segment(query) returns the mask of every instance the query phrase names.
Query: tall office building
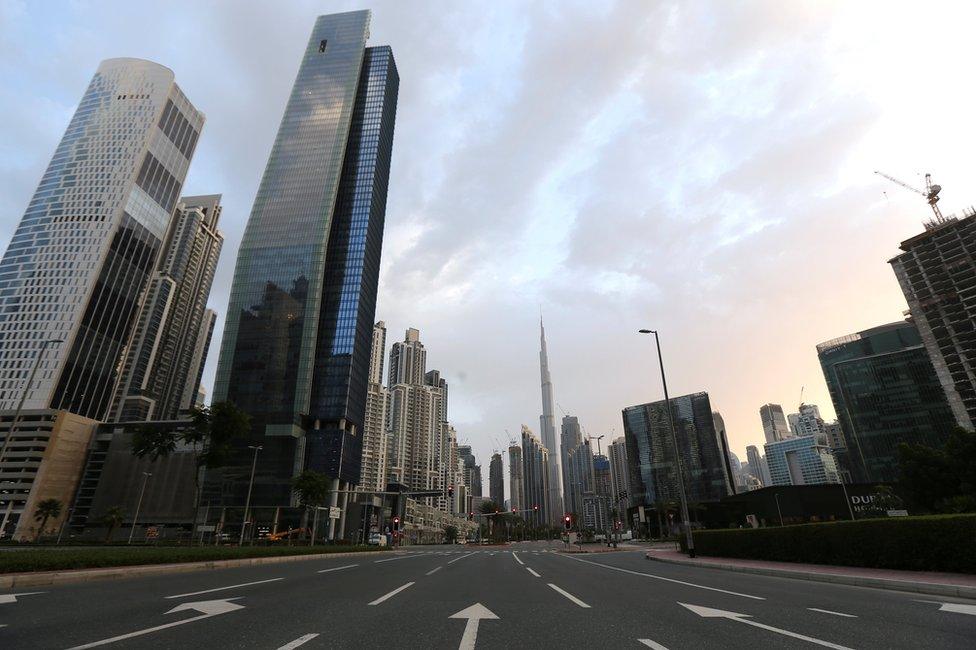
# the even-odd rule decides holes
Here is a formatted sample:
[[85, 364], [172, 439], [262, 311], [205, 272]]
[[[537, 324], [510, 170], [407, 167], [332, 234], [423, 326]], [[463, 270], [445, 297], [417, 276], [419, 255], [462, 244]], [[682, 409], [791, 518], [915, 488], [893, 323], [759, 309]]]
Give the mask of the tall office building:
[[140, 298], [154, 270], [205, 118], [175, 84], [173, 71], [149, 61], [123, 58], [103, 60], [88, 86], [0, 263], [0, 411], [17, 407], [35, 360], [39, 363], [34, 381], [27, 391], [25, 409], [61, 409], [95, 420], [103, 420], [110, 408], [123, 352], [135, 326]]
[[760, 415], [766, 442], [773, 442], [790, 437], [790, 432], [787, 420], [781, 405], [777, 404], [765, 404], [760, 409]]
[[212, 340], [217, 318], [216, 311], [209, 309], [205, 309], [200, 324], [190, 362], [190, 370], [188, 375], [191, 379], [187, 384], [180, 406], [180, 410], [188, 410], [193, 407], [203, 408], [206, 401], [206, 390], [202, 384], [202, 378]]
[[942, 446], [957, 422], [918, 329], [909, 321], [901, 321], [859, 332], [819, 344], [817, 350], [829, 392], [847, 444], [847, 455], [839, 457], [849, 466], [840, 468], [849, 474], [854, 482], [896, 481], [899, 477], [897, 448], [899, 443], [918, 443], [934, 447]]
[[976, 248], [976, 210], [971, 209], [961, 218], [950, 217], [938, 222], [928, 223], [924, 232], [901, 243], [903, 253], [889, 260], [908, 303], [911, 315], [959, 426], [972, 430], [976, 420], [976, 300], [973, 289], [976, 284], [976, 265], [972, 259]]
[[560, 484], [559, 455], [558, 443], [556, 438], [554, 418], [554, 402], [552, 381], [550, 374], [544, 326], [540, 317], [540, 360], [542, 403], [543, 411], [540, 417], [540, 428], [541, 442], [548, 452], [547, 456], [548, 468], [547, 472], [548, 482], [548, 498], [551, 506], [547, 512], [551, 519], [549, 523], [558, 526], [560, 514], [555, 511], [559, 508], [555, 505], [562, 502]]
[[[633, 467], [631, 489], [636, 504], [653, 507], [661, 501], [679, 501], [678, 480], [666, 402], [660, 401], [625, 408], [622, 413], [627, 447], [627, 454]], [[679, 456], [685, 480], [687, 497], [690, 502], [718, 501], [730, 493], [725, 466], [725, 460], [716, 435], [708, 393], [702, 392], [670, 399]]]
[[552, 518], [550, 506], [550, 483], [549, 470], [551, 466], [549, 459], [549, 451], [526, 425], [522, 425], [521, 434], [525, 509], [532, 509], [532, 512], [525, 512], [526, 518], [532, 525], [539, 526], [551, 525]]
[[219, 195], [182, 198], [174, 213], [156, 269], [152, 275], [142, 301], [133, 335], [126, 348], [124, 361], [111, 415], [113, 421], [175, 420], [185, 405], [188, 389], [196, 394], [206, 357], [206, 349], [198, 349], [199, 337], [209, 340], [212, 321], [206, 318], [206, 307], [223, 239], [217, 227], [221, 209]]
[[[612, 483], [612, 494], [617, 504], [618, 499], [621, 494], [629, 492], [629, 476], [626, 452], [626, 440], [625, 436], [620, 436], [612, 441], [608, 449], [608, 454], [610, 462]], [[619, 507], [623, 509], [627, 508], [629, 504], [629, 499], [619, 502]], [[624, 520], [623, 515], [620, 520]]]
[[787, 416], [790, 431], [792, 436], [806, 436], [826, 433], [824, 420], [822, 420], [818, 406], [813, 404], [800, 404], [797, 413], [792, 413]]
[[566, 501], [567, 505], [566, 513], [574, 513], [578, 516], [582, 515], [584, 510], [584, 495], [593, 493], [595, 488], [593, 459], [594, 459], [589, 439], [582, 440], [573, 448], [567, 454], [567, 470], [566, 475], [567, 479], [566, 492], [568, 496]]
[[572, 482], [569, 473], [569, 453], [582, 442], [582, 430], [577, 416], [564, 415], [561, 425], [560, 442], [560, 464], [563, 494], [563, 513], [578, 512], [577, 505], [573, 500]]
[[713, 423], [716, 433], [716, 439], [722, 454], [723, 466], [730, 494], [736, 494], [736, 476], [733, 470], [731, 459], [732, 453], [729, 446], [724, 419], [718, 411], [712, 412]]
[[491, 500], [501, 508], [504, 503], [504, 482], [503, 461], [500, 453], [496, 452], [492, 455], [489, 467], [489, 488]]
[[841, 479], [833, 456], [826, 444], [826, 436], [822, 434], [794, 437], [764, 445], [765, 457], [772, 485], [804, 485], [840, 483]]
[[214, 390], [214, 401], [231, 400], [252, 416], [252, 439], [243, 443], [235, 462], [210, 483], [220, 487], [219, 504], [244, 504], [251, 455], [245, 444], [262, 444], [251, 503], [260, 506], [293, 505], [291, 478], [306, 469], [322, 472], [333, 478], [331, 505], [335, 505], [339, 487], [359, 484], [376, 298], [399, 79], [390, 47], [367, 47], [370, 11], [355, 11], [318, 17], [313, 28], [251, 212], [238, 255]]
[[524, 497], [524, 487], [521, 446], [517, 444], [513, 444], [508, 448], [509, 458], [509, 490], [511, 507], [517, 511], [519, 511], [525, 508]]
[[474, 456], [470, 445], [462, 445], [457, 448], [458, 457], [463, 464], [464, 472], [464, 480], [471, 497], [482, 497], [483, 493], [481, 467]]
[[771, 483], [768, 474], [765, 470], [765, 463], [757, 447], [752, 444], [746, 447], [748, 463], [752, 477], [758, 480], [764, 487], [768, 487]]
[[368, 377], [369, 381], [367, 395], [363, 434], [362, 471], [359, 487], [363, 492], [386, 490], [388, 474], [387, 467], [390, 437], [387, 427], [387, 417], [389, 398], [389, 391], [383, 384], [383, 369], [387, 328], [382, 320], [374, 324]]

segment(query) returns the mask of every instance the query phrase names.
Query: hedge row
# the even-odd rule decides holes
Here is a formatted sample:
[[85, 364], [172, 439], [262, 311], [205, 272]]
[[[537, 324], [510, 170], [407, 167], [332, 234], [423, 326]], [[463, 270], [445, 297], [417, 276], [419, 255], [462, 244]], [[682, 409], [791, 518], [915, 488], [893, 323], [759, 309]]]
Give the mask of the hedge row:
[[247, 558], [304, 555], [314, 555], [358, 551], [383, 551], [385, 547], [345, 546], [327, 546], [211, 547], [118, 547], [71, 549], [32, 549], [0, 551], [0, 573], [45, 571], [207, 561]]
[[906, 570], [976, 573], [976, 514], [932, 516], [884, 518], [753, 529], [729, 529], [696, 531], [693, 536], [698, 555]]

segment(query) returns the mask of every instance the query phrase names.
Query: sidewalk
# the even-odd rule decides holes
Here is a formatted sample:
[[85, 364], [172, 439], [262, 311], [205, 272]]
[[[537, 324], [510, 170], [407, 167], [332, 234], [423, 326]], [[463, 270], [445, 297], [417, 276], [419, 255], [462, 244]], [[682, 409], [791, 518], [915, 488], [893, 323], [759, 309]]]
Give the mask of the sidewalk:
[[734, 558], [700, 557], [690, 559], [683, 553], [671, 549], [653, 548], [646, 553], [647, 559], [670, 563], [814, 581], [897, 590], [931, 595], [976, 598], [976, 575], [949, 573], [912, 571], [766, 561]]

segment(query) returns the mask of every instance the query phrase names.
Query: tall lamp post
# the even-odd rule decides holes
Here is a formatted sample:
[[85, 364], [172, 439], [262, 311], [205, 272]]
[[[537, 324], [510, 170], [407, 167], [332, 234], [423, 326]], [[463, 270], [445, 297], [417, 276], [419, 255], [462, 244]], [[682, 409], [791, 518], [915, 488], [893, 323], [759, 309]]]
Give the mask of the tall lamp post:
[[259, 451], [264, 447], [260, 446], [253, 446], [249, 445], [247, 449], [252, 449], [254, 453], [253, 457], [249, 483], [244, 514], [239, 541], [239, 546], [242, 546], [244, 541], [245, 531], [248, 519], [252, 491], [256, 467], [257, 456]]
[[133, 539], [135, 527], [136, 527], [139, 514], [141, 509], [141, 506], [148, 479], [153, 475], [148, 472], [143, 472], [144, 479], [143, 480], [132, 524], [130, 529], [130, 533], [127, 544], [131, 544]]
[[639, 329], [640, 334], [654, 334], [660, 368], [671, 439], [673, 447], [683, 522], [685, 529], [687, 546], [690, 558], [696, 557], [693, 537], [690, 525], [689, 511], [681, 462], [670, 401], [667, 388], [665, 373], [658, 334], [657, 330]]

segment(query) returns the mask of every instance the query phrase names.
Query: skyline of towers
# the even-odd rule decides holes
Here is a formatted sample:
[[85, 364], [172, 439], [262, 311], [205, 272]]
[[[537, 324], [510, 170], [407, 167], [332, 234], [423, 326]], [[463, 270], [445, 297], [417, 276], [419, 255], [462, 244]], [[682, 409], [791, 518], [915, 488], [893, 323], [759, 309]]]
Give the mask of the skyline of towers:
[[[214, 401], [232, 400], [253, 418], [250, 442], [262, 445], [262, 469], [254, 483], [253, 502], [260, 505], [293, 505], [292, 478], [306, 468], [321, 472], [332, 478], [331, 506], [341, 486], [359, 484], [377, 289], [399, 79], [390, 47], [366, 47], [371, 13], [367, 10], [319, 16], [313, 27], [240, 244], [214, 388]], [[247, 485], [240, 470], [252, 460], [244, 444], [232, 465], [217, 473], [221, 502], [240, 502]]]
[[560, 485], [559, 450], [555, 432], [553, 387], [549, 367], [544, 325], [540, 316], [540, 363], [542, 406], [542, 413], [540, 417], [540, 430], [541, 444], [546, 447], [548, 467], [547, 471], [548, 489], [547, 496], [550, 506], [547, 511], [548, 521], [553, 525], [559, 525], [561, 514], [556, 512], [555, 504], [562, 504], [562, 499]]
[[97, 420], [106, 418], [112, 403], [122, 356], [136, 322], [140, 298], [153, 273], [205, 118], [182, 93], [171, 70], [153, 62], [129, 58], [118, 58], [102, 61], [83, 95], [0, 262], [0, 289], [5, 294], [0, 312], [0, 410], [11, 409], [19, 403], [29, 371], [22, 359], [35, 358], [40, 362], [24, 403], [26, 409], [62, 409]]

